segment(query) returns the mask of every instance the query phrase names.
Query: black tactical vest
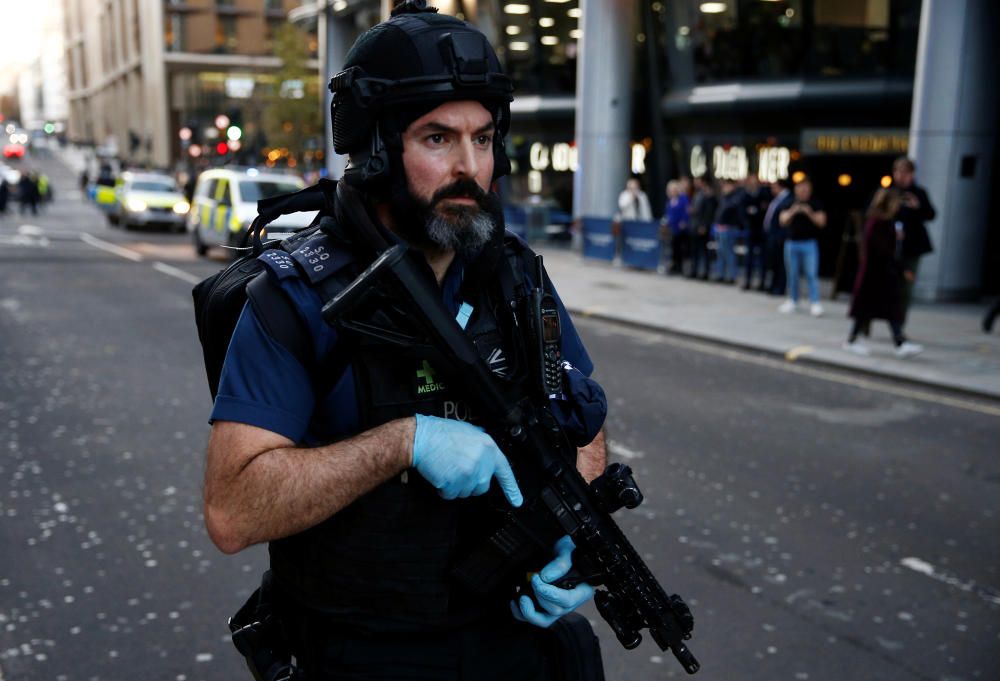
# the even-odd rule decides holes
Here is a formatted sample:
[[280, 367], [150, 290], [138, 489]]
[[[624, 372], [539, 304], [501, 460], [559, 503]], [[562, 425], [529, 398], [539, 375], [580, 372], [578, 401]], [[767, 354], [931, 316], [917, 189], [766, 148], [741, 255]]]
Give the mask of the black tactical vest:
[[[324, 522], [301, 533], [270, 543], [271, 566], [277, 583], [300, 606], [321, 611], [333, 621], [372, 631], [405, 630], [453, 627], [508, 606], [509, 590], [485, 596], [462, 592], [449, 576], [455, 562], [475, 542], [485, 538], [500, 520], [487, 497], [445, 500], [412, 468], [360, 498]], [[354, 343], [348, 370], [353, 372], [362, 431], [395, 419], [418, 413], [473, 422], [476, 416], [424, 356], [364, 339]], [[466, 328], [483, 358], [499, 376], [505, 375], [519, 350], [502, 332], [505, 302], [498, 286], [462, 292], [474, 310]], [[511, 269], [511, 257], [503, 257], [497, 266]], [[340, 275], [349, 283], [351, 268], [344, 268]]]

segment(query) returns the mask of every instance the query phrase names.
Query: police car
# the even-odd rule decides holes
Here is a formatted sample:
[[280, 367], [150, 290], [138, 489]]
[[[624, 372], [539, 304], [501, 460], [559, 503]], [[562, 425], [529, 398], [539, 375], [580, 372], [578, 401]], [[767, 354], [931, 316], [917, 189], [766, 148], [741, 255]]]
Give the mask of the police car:
[[[205, 255], [210, 247], [242, 247], [246, 245], [248, 228], [257, 214], [256, 201], [278, 195], [297, 191], [305, 187], [303, 180], [297, 176], [264, 171], [253, 168], [244, 169], [219, 168], [205, 171], [198, 177], [187, 222], [187, 229], [191, 234], [196, 252], [200, 255]], [[271, 234], [275, 236], [275, 228], [282, 228], [282, 232], [290, 232], [308, 226], [316, 215], [316, 211], [307, 213], [295, 213], [279, 217], [269, 227]], [[233, 251], [234, 258], [240, 252]]]
[[184, 231], [186, 217], [189, 211], [189, 205], [171, 176], [158, 173], [144, 173], [125, 171], [116, 181], [114, 202], [108, 216], [112, 224], [118, 224], [127, 229], [142, 226], [163, 226], [175, 231]]

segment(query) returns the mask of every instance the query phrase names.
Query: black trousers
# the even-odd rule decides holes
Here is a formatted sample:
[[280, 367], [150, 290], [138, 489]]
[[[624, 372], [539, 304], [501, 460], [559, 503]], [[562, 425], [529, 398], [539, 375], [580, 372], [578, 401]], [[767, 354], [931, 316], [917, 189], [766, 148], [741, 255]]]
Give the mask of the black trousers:
[[691, 263], [690, 276], [708, 278], [711, 266], [708, 248], [710, 238], [707, 233], [699, 234], [697, 231], [691, 235]]
[[509, 619], [499, 622], [481, 623], [442, 633], [420, 632], [370, 634], [325, 626], [317, 621], [299, 629], [306, 632], [295, 648], [300, 672], [295, 681], [554, 681], [549, 654], [550, 639], [544, 630]]
[[[853, 343], [859, 334], [863, 332], [867, 335], [872, 320], [858, 317], [854, 319], [851, 330], [849, 334], [848, 341]], [[890, 328], [892, 333], [894, 345], [898, 346], [902, 344], [906, 339], [900, 322], [895, 320], [886, 320]]]
[[746, 241], [745, 279], [744, 280], [745, 285], [748, 289], [752, 284], [753, 274], [755, 269], [759, 268], [760, 272], [760, 285], [763, 289], [767, 273], [768, 267], [764, 236], [759, 234], [757, 235], [748, 235]]
[[765, 238], [765, 264], [762, 278], [766, 278], [770, 272], [770, 278], [767, 286], [768, 292], [774, 295], [784, 295], [787, 287], [787, 279], [784, 262], [784, 235], [768, 234]]
[[671, 273], [682, 273], [684, 260], [686, 260], [689, 247], [690, 233], [686, 230], [675, 233], [671, 235], [671, 265], [670, 269]]

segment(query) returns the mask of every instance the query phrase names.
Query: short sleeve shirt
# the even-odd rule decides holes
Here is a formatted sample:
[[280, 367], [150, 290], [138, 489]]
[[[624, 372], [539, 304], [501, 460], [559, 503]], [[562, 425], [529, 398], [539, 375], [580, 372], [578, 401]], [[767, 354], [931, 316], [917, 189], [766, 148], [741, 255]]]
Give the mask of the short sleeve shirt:
[[[307, 370], [295, 356], [286, 350], [266, 332], [249, 305], [246, 305], [236, 326], [221, 374], [219, 388], [210, 421], [233, 421], [255, 426], [280, 434], [299, 444], [314, 445], [354, 435], [360, 431], [360, 418], [352, 372], [346, 370], [333, 389], [317, 401]], [[322, 302], [317, 291], [298, 277], [281, 278], [281, 285], [297, 307], [310, 332], [316, 352], [323, 356], [336, 351], [336, 330], [321, 319]], [[593, 372], [593, 364], [561, 300], [553, 290], [557, 301], [562, 329], [562, 357], [587, 377]], [[457, 258], [446, 274], [442, 287], [442, 300], [451, 314], [457, 315], [462, 303], [459, 293], [464, 269]]]
[[[804, 241], [817, 239], [819, 235], [819, 230], [816, 224], [806, 215], [802, 213], [797, 213], [789, 224], [788, 239], [794, 241]], [[811, 199], [808, 203], [811, 209], [815, 212], [824, 210], [822, 204], [815, 199]]]

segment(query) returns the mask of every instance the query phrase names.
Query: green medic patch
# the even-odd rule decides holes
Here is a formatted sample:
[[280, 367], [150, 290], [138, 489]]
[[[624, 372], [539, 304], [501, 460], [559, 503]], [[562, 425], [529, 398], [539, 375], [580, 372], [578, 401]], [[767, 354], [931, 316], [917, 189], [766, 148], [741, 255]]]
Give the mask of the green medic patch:
[[416, 370], [416, 391], [418, 395], [425, 395], [442, 391], [446, 389], [445, 384], [437, 381], [435, 371], [427, 360], [422, 360], [421, 368]]

